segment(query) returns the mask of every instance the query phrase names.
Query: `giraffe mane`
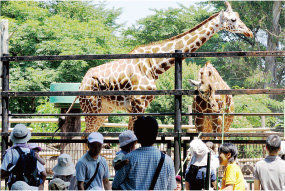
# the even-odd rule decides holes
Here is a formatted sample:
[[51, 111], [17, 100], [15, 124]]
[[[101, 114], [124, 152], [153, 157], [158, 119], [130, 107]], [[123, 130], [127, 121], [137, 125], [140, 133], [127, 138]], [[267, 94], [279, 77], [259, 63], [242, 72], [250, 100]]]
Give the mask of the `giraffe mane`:
[[216, 13], [200, 23], [191, 29], [183, 33], [177, 35], [168, 39], [159, 41], [153, 42], [149, 44], [143, 45], [141, 45], [135, 48], [131, 51], [130, 52], [130, 53], [134, 51], [134, 50], [138, 48], [147, 46], [151, 45], [155, 45], [163, 43], [177, 39], [183, 36], [196, 30], [202, 26], [206, 23], [210, 21], [219, 15], [221, 13]]

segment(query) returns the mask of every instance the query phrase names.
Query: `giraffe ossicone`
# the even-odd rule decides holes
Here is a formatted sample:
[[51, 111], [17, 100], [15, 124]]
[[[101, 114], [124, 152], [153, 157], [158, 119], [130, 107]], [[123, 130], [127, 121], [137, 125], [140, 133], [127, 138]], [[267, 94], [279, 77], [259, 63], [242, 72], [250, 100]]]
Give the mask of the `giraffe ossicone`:
[[[81, 82], [80, 91], [96, 91], [129, 90], [156, 90], [155, 82], [161, 74], [162, 74], [174, 65], [174, 58], [141, 58], [139, 59], [120, 59], [89, 69]], [[230, 4], [226, 3], [227, 9], [226, 11], [222, 11], [213, 15], [187, 32], [183, 33], [161, 42], [154, 44], [144, 46], [140, 46], [131, 51], [130, 54], [147, 53], [174, 53], [176, 49], [186, 53], [195, 51], [200, 47], [217, 32], [224, 29], [236, 33], [241, 33], [249, 37], [253, 37], [251, 30], [246, 27], [244, 23], [240, 19], [238, 13], [232, 11]], [[83, 113], [110, 113], [114, 110], [126, 110], [127, 112], [138, 113], [144, 113], [146, 108], [154, 98], [154, 96], [148, 95], [133, 95], [128, 96], [78, 96], [75, 100], [79, 97], [79, 100]], [[85, 116], [86, 126], [85, 132], [90, 132], [97, 131], [104, 122], [107, 116]], [[133, 129], [134, 122], [137, 118], [137, 116], [132, 116], [129, 120], [128, 129]]]
[[[234, 113], [234, 103], [232, 95], [216, 95], [215, 92], [217, 90], [228, 90], [231, 88], [227, 84], [221, 77], [218, 72], [210, 62], [207, 62], [204, 67], [200, 69], [198, 77], [198, 81], [190, 80], [190, 84], [197, 86], [198, 94], [197, 96], [194, 96], [192, 105], [193, 113]], [[194, 117], [195, 127], [198, 132], [206, 132], [210, 133], [215, 132], [222, 132], [222, 116], [198, 116], [200, 115]], [[233, 116], [225, 115], [224, 124], [224, 132], [228, 132], [231, 124], [233, 120]], [[203, 139], [208, 139], [207, 137]]]

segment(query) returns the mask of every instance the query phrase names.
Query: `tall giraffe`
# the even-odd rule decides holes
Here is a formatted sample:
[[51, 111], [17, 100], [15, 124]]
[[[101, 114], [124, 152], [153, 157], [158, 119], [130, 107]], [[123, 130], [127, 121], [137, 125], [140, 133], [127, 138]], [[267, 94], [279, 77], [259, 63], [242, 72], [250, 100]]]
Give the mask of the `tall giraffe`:
[[[80, 91], [101, 91], [124, 90], [156, 90], [155, 82], [161, 74], [162, 74], [174, 65], [174, 58], [140, 58], [136, 59], [120, 59], [89, 69], [81, 82]], [[183, 33], [159, 43], [138, 47], [129, 53], [131, 54], [146, 53], [172, 53], [176, 50], [181, 50], [186, 53], [195, 51], [200, 47], [216, 33], [219, 31], [224, 29], [236, 33], [241, 33], [248, 37], [253, 37], [252, 33], [239, 18], [239, 14], [233, 11], [229, 3], [226, 1], [227, 10], [215, 14], [210, 17], [187, 32]], [[128, 96], [78, 96], [74, 101], [79, 97], [81, 108], [84, 113], [111, 113], [114, 109], [123, 110], [133, 113], [142, 113], [155, 97], [151, 95], [138, 95], [136, 96], [130, 95]], [[86, 126], [85, 132], [97, 131], [104, 122], [107, 116], [85, 116]], [[132, 130], [134, 122], [137, 118], [137, 116], [131, 116], [129, 119], [128, 129]]]
[[[190, 80], [190, 83], [197, 86], [198, 93], [199, 92], [197, 96], [194, 96], [192, 107], [193, 109], [193, 113], [234, 113], [234, 103], [232, 95], [215, 95], [215, 90], [230, 89], [226, 82], [222, 79], [218, 72], [213, 66], [210, 62], [206, 62], [205, 66], [199, 70], [198, 81]], [[195, 127], [198, 132], [222, 132], [222, 116], [195, 116], [194, 119], [195, 123]], [[233, 116], [229, 116], [225, 115], [224, 124], [224, 131], [228, 132], [230, 126], [233, 120]], [[203, 139], [209, 139], [208, 137]]]

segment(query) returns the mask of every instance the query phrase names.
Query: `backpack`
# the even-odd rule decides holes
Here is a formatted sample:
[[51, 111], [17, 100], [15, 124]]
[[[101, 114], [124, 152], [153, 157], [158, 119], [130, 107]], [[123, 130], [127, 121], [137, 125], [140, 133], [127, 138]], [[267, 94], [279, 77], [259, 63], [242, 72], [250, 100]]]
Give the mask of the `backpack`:
[[[12, 184], [16, 182], [17, 181], [25, 181], [28, 185], [33, 186], [39, 186], [39, 181], [37, 163], [37, 159], [35, 155], [35, 151], [31, 149], [29, 153], [26, 153], [22, 151], [20, 147], [17, 146], [12, 149], [16, 149], [20, 156], [15, 166], [13, 167], [12, 168], [10, 172], [10, 181], [8, 184], [9, 188], [11, 188]], [[8, 169], [10, 169], [13, 164], [11, 163], [8, 165]]]

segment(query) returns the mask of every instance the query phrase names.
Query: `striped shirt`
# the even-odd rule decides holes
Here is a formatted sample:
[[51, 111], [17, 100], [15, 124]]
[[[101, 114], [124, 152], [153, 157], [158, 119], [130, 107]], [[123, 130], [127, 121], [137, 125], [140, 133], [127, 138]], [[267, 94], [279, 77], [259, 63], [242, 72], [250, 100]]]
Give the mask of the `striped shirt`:
[[[155, 172], [161, 157], [160, 151], [156, 147], [153, 146], [149, 147], [141, 147], [133, 151], [126, 155], [124, 159], [129, 159], [130, 163], [124, 166], [116, 172], [112, 186], [114, 189], [131, 190], [148, 190], [150, 186]], [[172, 190], [176, 188], [176, 182], [174, 164], [172, 159], [166, 154], [163, 165], [154, 188], [154, 190]]]

